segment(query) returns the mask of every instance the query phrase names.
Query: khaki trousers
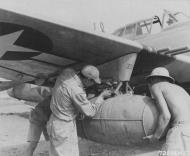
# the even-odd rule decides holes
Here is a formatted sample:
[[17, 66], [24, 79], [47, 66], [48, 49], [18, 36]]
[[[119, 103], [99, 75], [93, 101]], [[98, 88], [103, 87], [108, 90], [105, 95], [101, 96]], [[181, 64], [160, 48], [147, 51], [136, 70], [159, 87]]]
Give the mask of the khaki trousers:
[[160, 156], [190, 156], [190, 123], [178, 123], [180, 124], [176, 124], [170, 129], [169, 130], [167, 134], [166, 141], [166, 142], [163, 146], [161, 151], [160, 152]]
[[79, 156], [78, 140], [77, 133], [76, 124], [75, 120], [71, 121], [67, 121], [61, 120], [56, 117], [52, 114], [47, 124], [47, 130], [49, 135], [50, 143], [49, 155], [52, 156]]

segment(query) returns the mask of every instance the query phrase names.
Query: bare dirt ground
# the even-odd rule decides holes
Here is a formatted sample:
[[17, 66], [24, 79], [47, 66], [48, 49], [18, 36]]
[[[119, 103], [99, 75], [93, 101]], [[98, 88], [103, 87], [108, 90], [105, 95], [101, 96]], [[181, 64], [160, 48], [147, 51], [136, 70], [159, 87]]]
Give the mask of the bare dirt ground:
[[[32, 106], [27, 105], [22, 101], [17, 100], [9, 97], [5, 92], [1, 92], [0, 95], [0, 156], [25, 156], [24, 152], [26, 147], [26, 140], [29, 123], [28, 120], [29, 111], [31, 110]], [[160, 145], [144, 145], [136, 147], [118, 147], [109, 145], [99, 144], [94, 142], [79, 138], [79, 142], [80, 156], [156, 156], [158, 153], [159, 148], [160, 150]], [[37, 149], [35, 152], [34, 156], [48, 156], [48, 142], [45, 142], [42, 136]]]

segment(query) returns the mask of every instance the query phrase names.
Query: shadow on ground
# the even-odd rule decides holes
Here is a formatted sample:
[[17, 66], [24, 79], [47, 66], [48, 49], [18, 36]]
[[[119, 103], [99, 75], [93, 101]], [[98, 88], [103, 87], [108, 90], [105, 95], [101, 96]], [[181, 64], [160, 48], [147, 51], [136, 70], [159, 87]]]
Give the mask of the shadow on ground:
[[[153, 156], [157, 155], [157, 150], [159, 150], [159, 145], [151, 145], [147, 147], [140, 146], [134, 147], [120, 147], [107, 145], [95, 143], [96, 142], [89, 141], [82, 139], [79, 138], [79, 142], [80, 156]], [[26, 144], [20, 144], [22, 145], [17, 145], [0, 148], [0, 155], [3, 156], [25, 156], [24, 152], [26, 148]], [[48, 142], [42, 141], [41, 141], [38, 146], [38, 147], [35, 152], [34, 156], [49, 156], [48, 153], [48, 146], [49, 146]]]
[[10, 116], [12, 116], [10, 115], [21, 117], [27, 119], [29, 119], [29, 114], [31, 113], [27, 112], [24, 112], [20, 113], [0, 113], [0, 116], [4, 116], [2, 115], [7, 116], [5, 115]]

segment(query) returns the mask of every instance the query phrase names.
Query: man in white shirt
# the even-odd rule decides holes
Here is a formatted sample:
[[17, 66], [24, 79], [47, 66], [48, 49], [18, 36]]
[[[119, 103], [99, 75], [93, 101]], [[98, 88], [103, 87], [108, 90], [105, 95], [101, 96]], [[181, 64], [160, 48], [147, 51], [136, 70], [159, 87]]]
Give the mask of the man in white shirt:
[[111, 91], [104, 91], [99, 95], [94, 103], [90, 102], [87, 98], [85, 93], [84, 88], [94, 85], [94, 83], [101, 83], [99, 76], [99, 71], [96, 67], [91, 65], [88, 65], [83, 67], [81, 71], [78, 73], [72, 69], [64, 69], [57, 79], [54, 87], [52, 91], [52, 97], [50, 106], [52, 113], [51, 117], [47, 124], [47, 129], [49, 136], [50, 140], [50, 144], [49, 155], [52, 156], [79, 156], [78, 142], [76, 124], [76, 117], [80, 112], [89, 117], [93, 117], [96, 113], [101, 103], [103, 102], [104, 98], [111, 95]]

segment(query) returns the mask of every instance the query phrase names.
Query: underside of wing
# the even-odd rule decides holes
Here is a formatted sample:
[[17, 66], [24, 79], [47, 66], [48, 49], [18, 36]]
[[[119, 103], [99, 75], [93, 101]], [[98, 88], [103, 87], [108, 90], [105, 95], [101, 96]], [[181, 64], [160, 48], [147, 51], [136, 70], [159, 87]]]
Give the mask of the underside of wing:
[[140, 44], [136, 42], [111, 35], [112, 34], [99, 33], [91, 32], [82, 30], [72, 27], [64, 25], [56, 24], [49, 21], [40, 20], [35, 17], [31, 17], [0, 9], [0, 77], [12, 80], [20, 80], [29, 81], [38, 78], [38, 75], [42, 73], [47, 75], [56, 71], [56, 70], [68, 67], [80, 67], [80, 65], [86, 63], [90, 64], [99, 65], [104, 63], [129, 54], [134, 53], [138, 53], [143, 50], [144, 47]]
[[190, 48], [187, 46], [178, 48], [172, 49], [167, 48], [163, 49], [159, 49], [154, 52], [143, 51], [139, 53], [135, 64], [132, 76], [131, 83], [132, 85], [137, 86], [136, 90], [141, 93], [145, 90], [147, 85], [145, 81], [145, 77], [150, 74], [151, 71], [155, 68], [161, 66], [166, 68], [169, 70], [170, 74], [175, 80], [175, 81], [183, 86], [184, 84], [184, 88], [188, 89], [189, 85], [190, 73], [189, 65], [190, 67], [190, 56], [189, 58], [190, 52]]

